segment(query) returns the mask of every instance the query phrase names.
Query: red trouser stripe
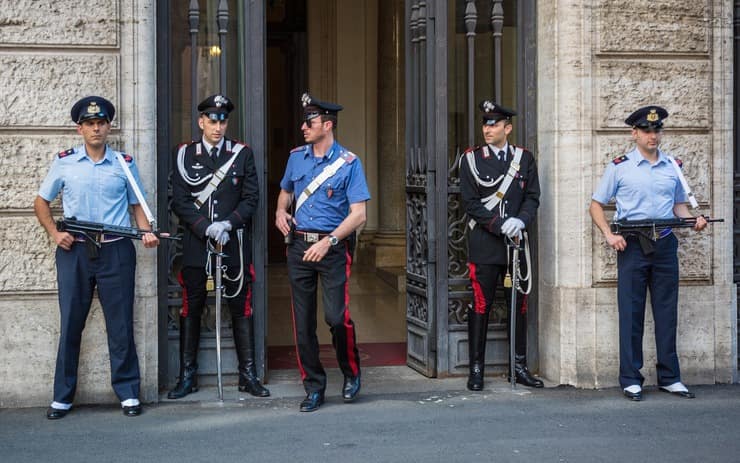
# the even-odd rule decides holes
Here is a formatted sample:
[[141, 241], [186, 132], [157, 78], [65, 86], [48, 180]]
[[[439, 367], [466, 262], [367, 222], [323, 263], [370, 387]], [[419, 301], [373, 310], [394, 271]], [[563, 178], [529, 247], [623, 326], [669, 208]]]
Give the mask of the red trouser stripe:
[[473, 263], [468, 263], [469, 272], [474, 296], [474, 309], [476, 313], [481, 314], [486, 314], [486, 303], [482, 288], [476, 274], [476, 265]]
[[181, 317], [188, 317], [189, 307], [188, 303], [187, 290], [182, 273], [183, 272], [178, 272], [178, 281], [182, 289], [182, 307], [180, 313]]
[[523, 297], [521, 309], [521, 313], [524, 314], [526, 314], [528, 309], [528, 295], [524, 295], [521, 297]]
[[253, 264], [250, 264], [249, 269], [248, 268], [251, 278], [251, 282], [249, 283], [245, 300], [244, 312], [243, 313], [246, 318], [252, 316], [252, 287], [255, 280], [255, 272]]
[[345, 253], [346, 257], [345, 272], [346, 279], [344, 288], [345, 294], [345, 300], [344, 323], [346, 331], [347, 347], [347, 355], [351, 369], [354, 375], [357, 376], [359, 372], [358, 360], [355, 355], [355, 339], [354, 326], [350, 323], [351, 319], [349, 309], [350, 296], [349, 285], [351, 271], [352, 257], [349, 252], [348, 248], [348, 244], [346, 244]]

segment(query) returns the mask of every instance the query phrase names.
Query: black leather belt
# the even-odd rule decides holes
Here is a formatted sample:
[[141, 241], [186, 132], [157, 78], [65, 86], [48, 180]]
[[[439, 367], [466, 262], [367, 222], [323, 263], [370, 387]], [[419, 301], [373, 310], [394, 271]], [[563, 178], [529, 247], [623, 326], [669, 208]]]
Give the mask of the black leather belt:
[[303, 241], [310, 243], [315, 243], [326, 237], [330, 236], [330, 233], [312, 232], [296, 230], [295, 232], [295, 236]]

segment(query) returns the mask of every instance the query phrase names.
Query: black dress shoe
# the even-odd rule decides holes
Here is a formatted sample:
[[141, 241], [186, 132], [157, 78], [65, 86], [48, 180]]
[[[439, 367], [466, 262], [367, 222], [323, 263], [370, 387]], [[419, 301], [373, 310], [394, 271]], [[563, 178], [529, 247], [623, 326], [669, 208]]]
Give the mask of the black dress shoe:
[[642, 391], [635, 392], [631, 392], [623, 389], [623, 393], [625, 397], [633, 401], [642, 401]]
[[132, 417], [140, 415], [142, 412], [142, 408], [141, 404], [137, 404], [139, 405], [127, 406], [123, 406], [123, 414], [126, 416]]
[[687, 390], [688, 391], [670, 391], [666, 389], [662, 388], [659, 389], [662, 391], [683, 398], [692, 399], [696, 397], [695, 394]]
[[344, 382], [342, 394], [344, 402], [347, 403], [354, 401], [361, 388], [360, 376], [358, 375], [354, 377], [345, 377]]
[[323, 392], [316, 391], [308, 393], [305, 399], [301, 402], [300, 407], [300, 412], [312, 412], [317, 410], [323, 404], [324, 400], [324, 396]]
[[46, 415], [48, 419], [53, 420], [64, 418], [69, 412], [72, 409], [59, 409], [51, 407], [50, 406], [47, 410], [47, 414]]

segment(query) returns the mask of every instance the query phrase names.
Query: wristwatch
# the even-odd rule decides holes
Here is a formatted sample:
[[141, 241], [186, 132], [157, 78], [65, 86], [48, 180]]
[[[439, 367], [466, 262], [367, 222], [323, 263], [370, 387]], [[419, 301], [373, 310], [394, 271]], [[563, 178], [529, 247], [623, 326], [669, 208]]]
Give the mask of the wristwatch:
[[339, 239], [335, 236], [333, 235], [329, 235], [328, 238], [329, 243], [333, 246], [337, 245], [339, 243]]

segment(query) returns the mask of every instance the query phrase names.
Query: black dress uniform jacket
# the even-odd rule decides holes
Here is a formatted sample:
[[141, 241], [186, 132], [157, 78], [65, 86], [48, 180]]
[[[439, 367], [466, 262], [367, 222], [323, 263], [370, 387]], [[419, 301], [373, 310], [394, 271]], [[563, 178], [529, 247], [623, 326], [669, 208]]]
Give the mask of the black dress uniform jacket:
[[[228, 220], [232, 226], [230, 239], [223, 249], [228, 256], [238, 257], [240, 252], [236, 232], [239, 228], [244, 228], [243, 250], [246, 263], [251, 261], [251, 241], [249, 237], [251, 226], [251, 219], [257, 207], [259, 195], [258, 181], [252, 149], [242, 143], [225, 137], [216, 163], [212, 160], [201, 140], [190, 142], [185, 149], [183, 169], [191, 179], [198, 179], [215, 172], [234, 155], [226, 149], [230, 141], [232, 150], [238, 142], [244, 146], [234, 161], [216, 190], [211, 194], [211, 199], [198, 208], [194, 203], [198, 193], [207, 187], [208, 181], [196, 186], [189, 185], [183, 177], [177, 164], [177, 151], [175, 155], [175, 168], [172, 176], [173, 198], [173, 210], [180, 219], [184, 228], [183, 241], [183, 266], [205, 266], [207, 258], [205, 231], [212, 222]], [[211, 205], [213, 206], [213, 221], [210, 216]], [[200, 155], [195, 148], [200, 144]]]
[[[536, 164], [533, 154], [524, 148], [521, 159], [519, 172], [507, 191], [501, 202], [489, 211], [480, 200], [495, 193], [502, 183], [498, 183], [492, 187], [484, 187], [478, 184], [465, 156], [460, 159], [460, 185], [463, 204], [469, 219], [474, 219], [477, 223], [473, 229], [469, 230], [468, 247], [468, 261], [477, 264], [507, 265], [507, 253], [505, 237], [501, 232], [501, 227], [508, 217], [518, 217], [527, 227], [536, 219], [536, 211], [539, 205], [540, 188]], [[493, 181], [506, 173], [514, 156], [514, 148], [510, 143], [506, 161], [499, 160], [493, 150], [488, 150], [490, 156], [486, 157], [482, 146], [468, 149], [474, 152], [476, 167], [483, 181]], [[503, 204], [503, 215], [501, 208]]]

